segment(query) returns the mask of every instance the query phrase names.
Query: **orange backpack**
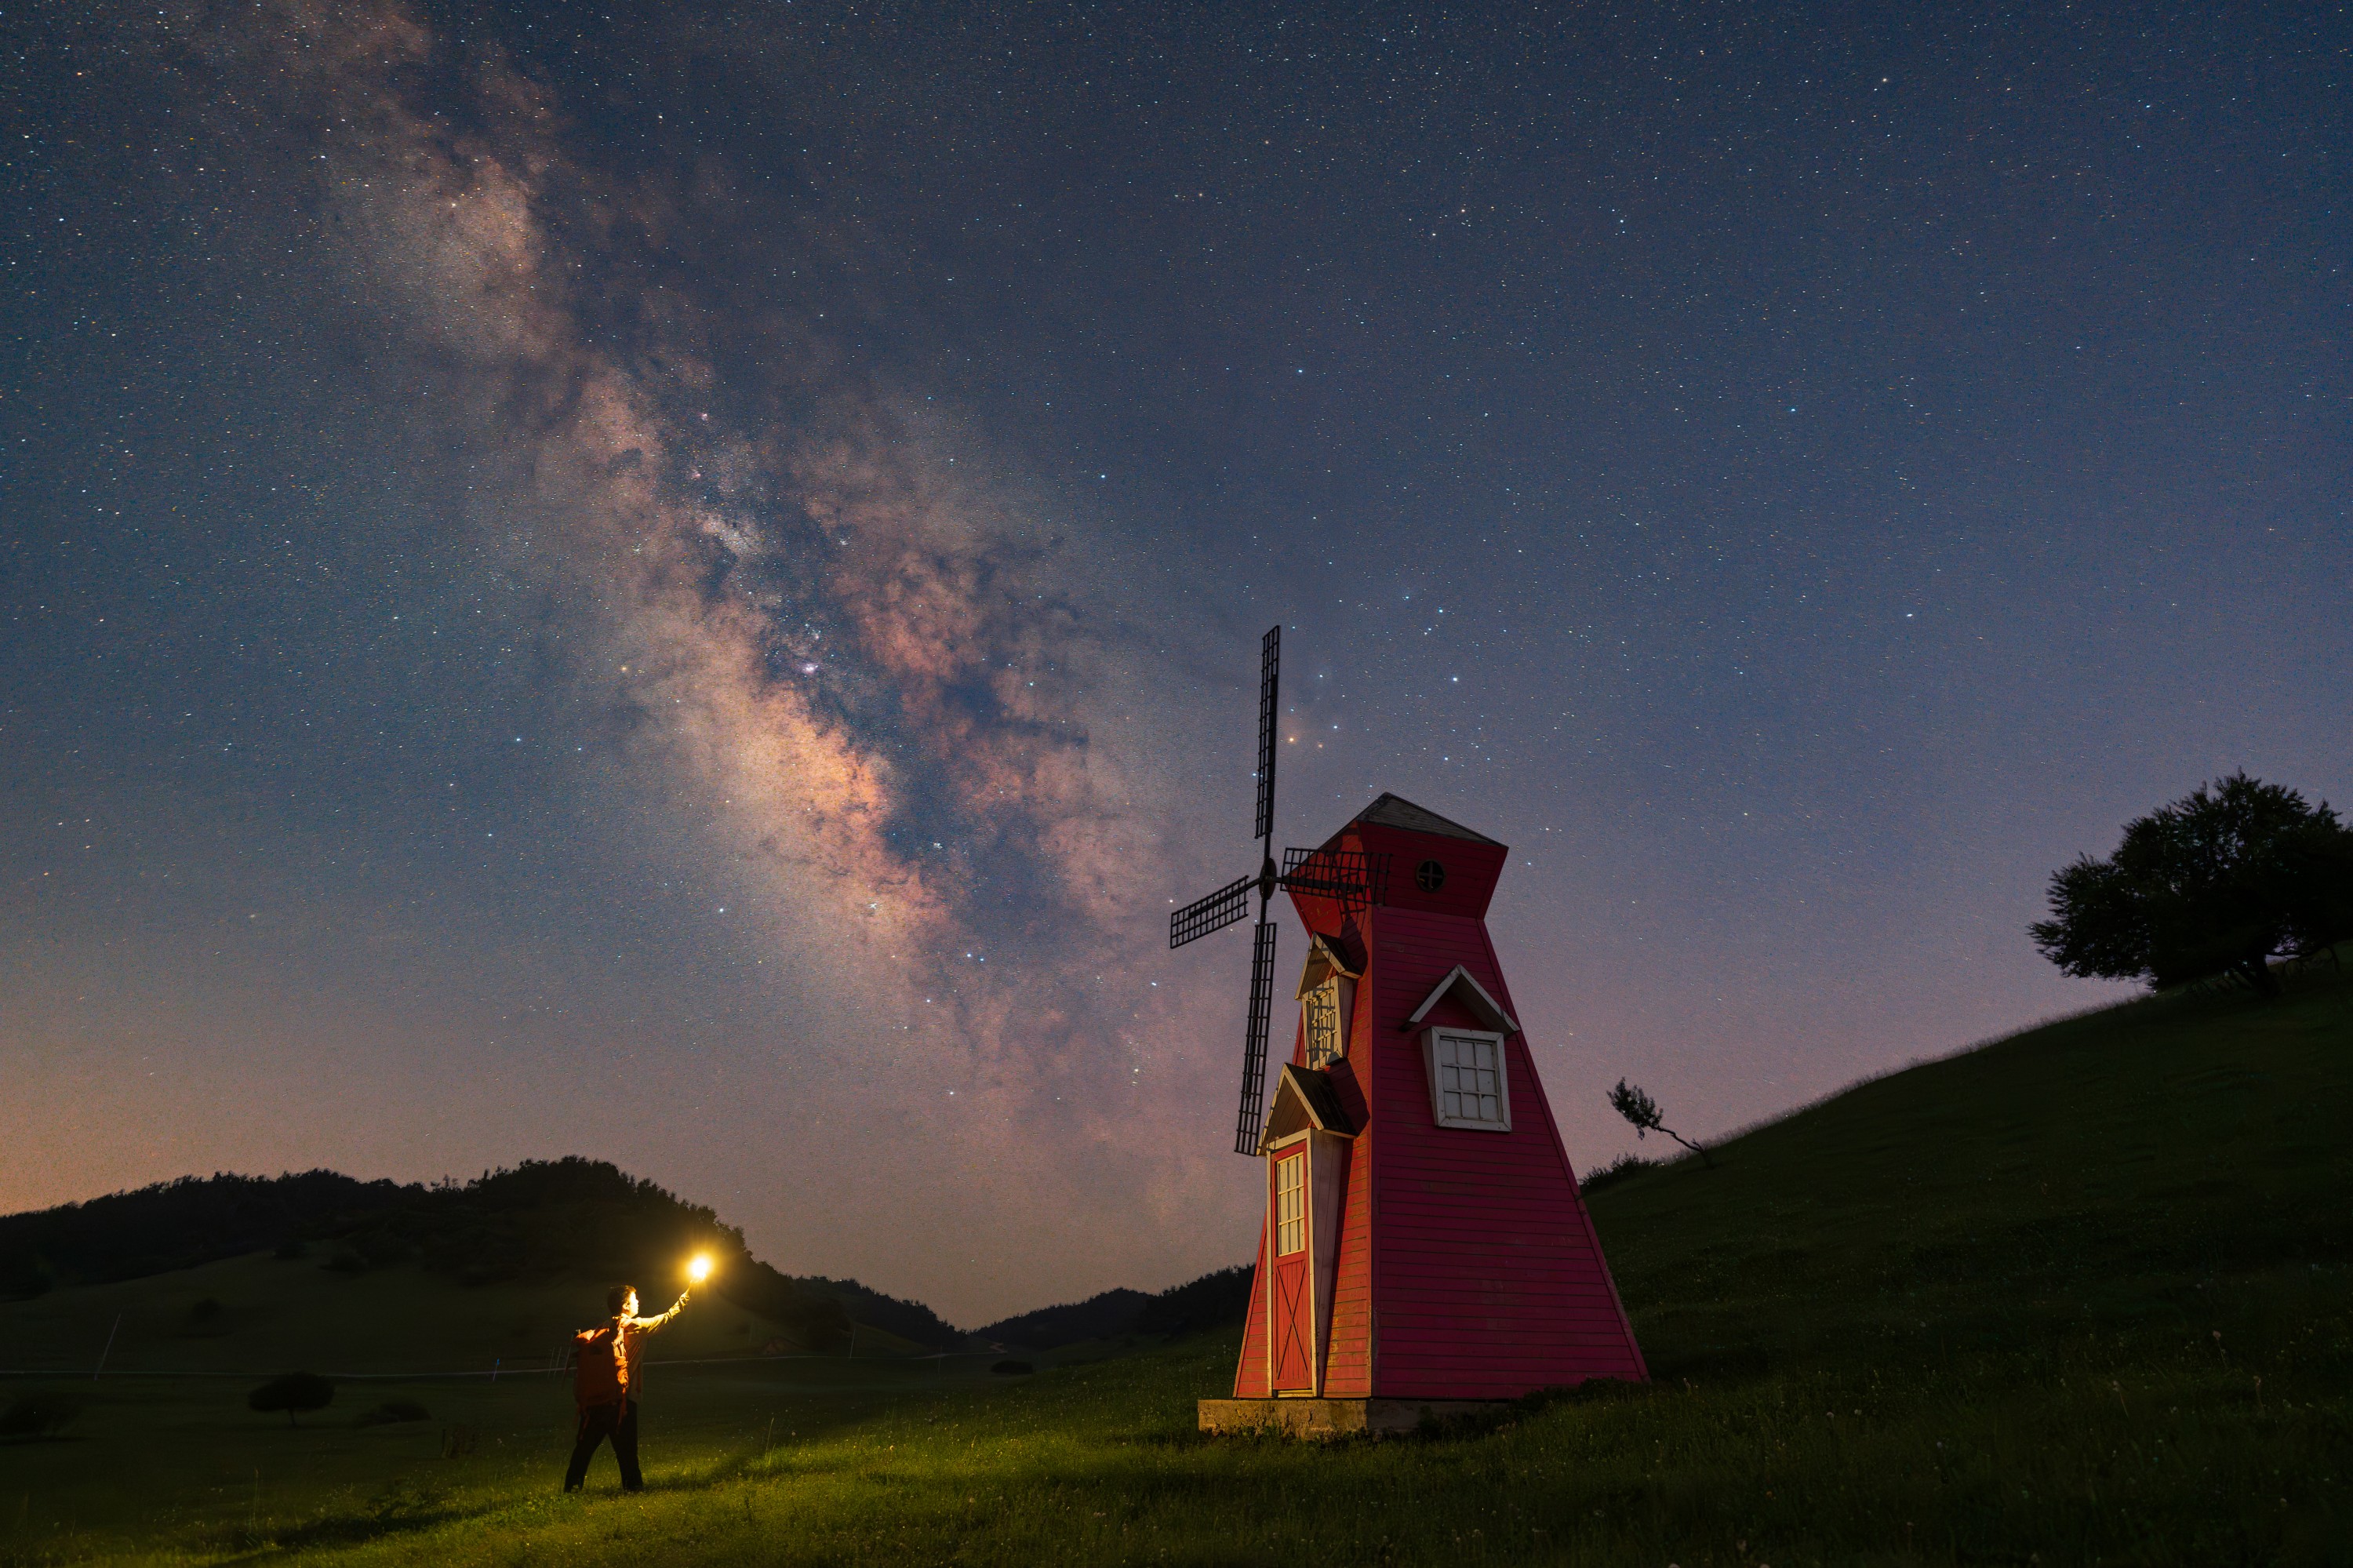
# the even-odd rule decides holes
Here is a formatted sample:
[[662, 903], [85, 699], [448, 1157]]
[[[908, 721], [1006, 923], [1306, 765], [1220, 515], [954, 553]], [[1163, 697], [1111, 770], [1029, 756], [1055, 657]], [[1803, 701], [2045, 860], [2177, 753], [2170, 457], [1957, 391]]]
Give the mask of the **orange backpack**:
[[602, 1328], [575, 1334], [575, 1399], [582, 1406], [618, 1402], [623, 1396], [614, 1343], [615, 1328], [609, 1324]]

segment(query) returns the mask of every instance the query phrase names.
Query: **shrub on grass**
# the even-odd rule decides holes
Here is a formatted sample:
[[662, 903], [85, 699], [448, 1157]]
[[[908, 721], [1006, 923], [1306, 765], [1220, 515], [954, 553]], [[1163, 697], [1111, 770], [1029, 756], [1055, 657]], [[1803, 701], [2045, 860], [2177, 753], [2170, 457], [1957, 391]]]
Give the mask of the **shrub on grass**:
[[1650, 1160], [1630, 1151], [1603, 1165], [1589, 1170], [1579, 1182], [1580, 1192], [1588, 1195], [1646, 1170], [1651, 1169], [1663, 1162]]
[[30, 1439], [51, 1437], [60, 1435], [79, 1414], [84, 1403], [73, 1394], [55, 1390], [36, 1390], [16, 1397], [0, 1414], [0, 1438]]
[[281, 1410], [288, 1414], [290, 1425], [297, 1425], [295, 1418], [298, 1412], [311, 1412], [325, 1407], [333, 1399], [334, 1388], [332, 1381], [311, 1372], [299, 1372], [277, 1377], [254, 1389], [248, 1397], [248, 1407], [258, 1413], [274, 1413]]

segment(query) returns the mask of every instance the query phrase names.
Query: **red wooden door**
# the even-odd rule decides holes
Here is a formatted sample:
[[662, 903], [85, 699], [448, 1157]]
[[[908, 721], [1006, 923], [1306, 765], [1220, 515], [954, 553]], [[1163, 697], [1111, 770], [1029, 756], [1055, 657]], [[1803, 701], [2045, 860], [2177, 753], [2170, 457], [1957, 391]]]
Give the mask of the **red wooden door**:
[[1271, 1388], [1278, 1393], [1314, 1393], [1312, 1297], [1310, 1287], [1305, 1149], [1302, 1147], [1271, 1160], [1271, 1180], [1272, 1288], [1271, 1293], [1272, 1367]]

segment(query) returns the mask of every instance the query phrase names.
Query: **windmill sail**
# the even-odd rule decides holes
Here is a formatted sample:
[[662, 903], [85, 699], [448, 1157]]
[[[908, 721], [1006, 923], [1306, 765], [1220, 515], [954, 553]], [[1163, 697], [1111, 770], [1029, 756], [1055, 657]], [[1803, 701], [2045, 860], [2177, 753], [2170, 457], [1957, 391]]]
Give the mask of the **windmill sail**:
[[1279, 685], [1280, 623], [1264, 633], [1261, 645], [1261, 678], [1260, 697], [1256, 821], [1251, 836], [1265, 842], [1271, 839], [1276, 759], [1275, 736]]
[[1255, 933], [1242, 1079], [1235, 1142], [1236, 1153], [1256, 1156], [1263, 1110], [1263, 1091], [1278, 927], [1262, 915]]
[[1326, 846], [1315, 849], [1287, 848], [1277, 885], [1287, 891], [1324, 896], [1337, 901], [1344, 912], [1353, 912], [1384, 901], [1388, 871], [1388, 856]]
[[1169, 946], [1174, 949], [1244, 919], [1248, 915], [1249, 892], [1258, 879], [1246, 875], [1171, 914]]
[[1320, 852], [1287, 851], [1283, 871], [1278, 873], [1272, 855], [1281, 630], [1279, 622], [1262, 636], [1256, 780], [1257, 793], [1253, 836], [1261, 841], [1261, 868], [1170, 914], [1170, 948], [1179, 948], [1245, 919], [1252, 890], [1259, 895], [1241, 1086], [1235, 1142], [1236, 1152], [1255, 1157], [1262, 1121], [1267, 1045], [1272, 996], [1277, 930], [1270, 913], [1276, 890], [1288, 886], [1351, 901], [1357, 906], [1380, 896], [1376, 878], [1386, 879], [1386, 869], [1329, 856], [1314, 860]]

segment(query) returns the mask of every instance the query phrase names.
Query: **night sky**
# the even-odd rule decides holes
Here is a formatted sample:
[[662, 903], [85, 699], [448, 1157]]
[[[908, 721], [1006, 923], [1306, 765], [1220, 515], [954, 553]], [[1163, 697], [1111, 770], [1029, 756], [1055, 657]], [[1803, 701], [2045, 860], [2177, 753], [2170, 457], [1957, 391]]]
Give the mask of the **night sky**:
[[[2057, 976], [2026, 940], [2050, 872], [2145, 810], [2234, 768], [2347, 803], [2353, 633], [2353, 17], [2343, 5], [1366, 8], [12, 4], [0, 30], [0, 1210], [191, 1173], [313, 1167], [420, 1180], [569, 1152], [610, 1159], [718, 1209], [787, 1271], [850, 1274], [968, 1323], [1119, 1284], [1155, 1288], [1249, 1255], [1260, 1173], [1229, 1152], [1248, 929], [1168, 953], [1167, 910], [1257, 864], [1249, 837], [1258, 635], [1279, 620], [1287, 656], [1277, 844], [1314, 844], [1387, 789], [1514, 846], [1490, 925], [1578, 1167], [1636, 1147], [1602, 1093], [1630, 1075], [1689, 1134], [1719, 1133], [1886, 1068], [2119, 993]], [[1286, 916], [1283, 989], [1305, 946]]]

